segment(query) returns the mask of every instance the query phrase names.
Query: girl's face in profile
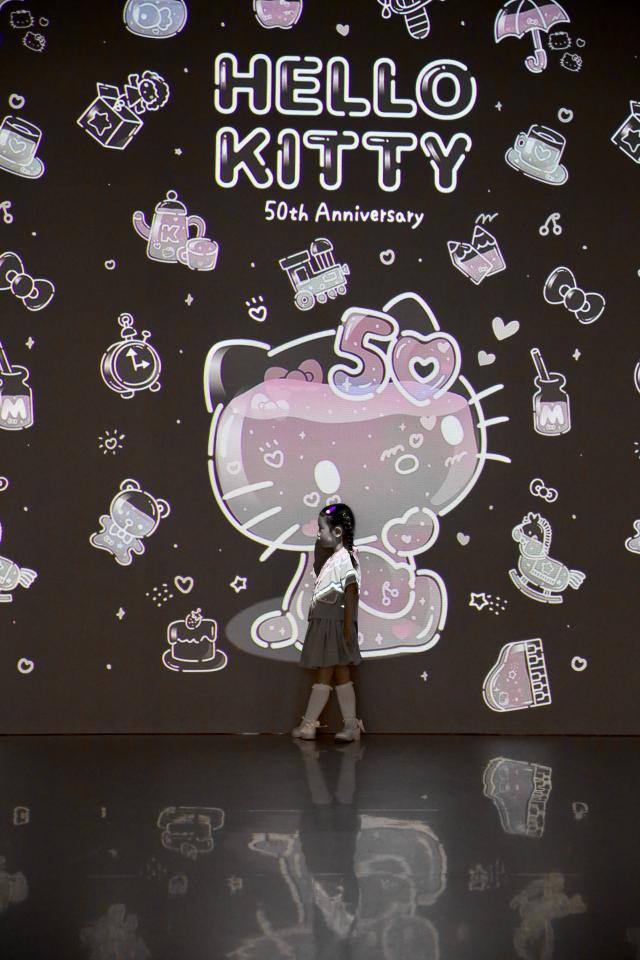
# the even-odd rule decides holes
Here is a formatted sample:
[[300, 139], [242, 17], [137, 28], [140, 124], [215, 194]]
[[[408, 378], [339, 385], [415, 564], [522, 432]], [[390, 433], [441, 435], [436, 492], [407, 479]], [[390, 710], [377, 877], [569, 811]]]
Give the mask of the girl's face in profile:
[[334, 548], [339, 541], [340, 538], [336, 536], [336, 533], [341, 533], [341, 528], [337, 527], [335, 533], [331, 528], [326, 517], [323, 515], [318, 518], [318, 539], [323, 547]]

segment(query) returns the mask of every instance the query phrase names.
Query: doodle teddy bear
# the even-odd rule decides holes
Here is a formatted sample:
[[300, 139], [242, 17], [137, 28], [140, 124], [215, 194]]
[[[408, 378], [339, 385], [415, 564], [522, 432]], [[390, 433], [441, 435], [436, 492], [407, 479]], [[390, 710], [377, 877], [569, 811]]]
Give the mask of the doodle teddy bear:
[[560, 603], [564, 600], [560, 594], [568, 587], [578, 590], [587, 576], [579, 570], [570, 569], [548, 556], [552, 538], [551, 524], [539, 514], [530, 511], [512, 531], [513, 539], [520, 544], [520, 555], [518, 561], [518, 571], [511, 569], [509, 574], [514, 584], [527, 596], [541, 602]]
[[[12, 602], [13, 598], [12, 592], [18, 585], [28, 589], [35, 580], [37, 576], [36, 572], [28, 568], [21, 568], [13, 561], [0, 555], [0, 602]], [[0, 524], [0, 541], [2, 540], [3, 532], [2, 524]]]
[[125, 566], [132, 563], [133, 555], [142, 555], [145, 551], [143, 539], [149, 537], [157, 528], [161, 520], [171, 512], [169, 503], [152, 495], [144, 490], [136, 480], [126, 479], [120, 484], [120, 490], [111, 502], [109, 514], [98, 518], [102, 529], [90, 536], [90, 543], [97, 548], [111, 553], [118, 564]]
[[[300, 649], [313, 585], [313, 553], [320, 507], [343, 500], [356, 506], [356, 539], [362, 571], [363, 590], [360, 597], [358, 623], [362, 656], [369, 657], [422, 651], [436, 644], [447, 614], [446, 588], [438, 573], [417, 567], [415, 557], [433, 545], [439, 533], [439, 517], [456, 507], [474, 485], [487, 457], [486, 425], [477, 393], [460, 374], [460, 351], [452, 336], [441, 332], [429, 307], [416, 293], [397, 297], [381, 311], [348, 308], [337, 327], [272, 348], [262, 342], [226, 340], [211, 347], [206, 363], [205, 387], [208, 410], [213, 414], [210, 435], [210, 479], [217, 504], [236, 530], [266, 547], [259, 559], [266, 560], [275, 550], [298, 553], [297, 569], [277, 609], [260, 615], [251, 622], [252, 652], [265, 656], [290, 645]], [[401, 325], [414, 323], [417, 329], [401, 329]]]

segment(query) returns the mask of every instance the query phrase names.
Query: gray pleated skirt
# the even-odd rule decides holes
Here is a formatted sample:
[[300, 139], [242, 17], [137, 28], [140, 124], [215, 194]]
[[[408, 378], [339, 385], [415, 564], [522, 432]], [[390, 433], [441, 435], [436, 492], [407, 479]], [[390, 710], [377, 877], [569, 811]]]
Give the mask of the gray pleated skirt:
[[361, 663], [362, 657], [359, 650], [357, 620], [352, 623], [351, 636], [348, 642], [344, 640], [344, 607], [337, 603], [333, 604], [318, 602], [309, 611], [309, 620], [299, 664], [300, 667], [313, 669], [320, 667]]

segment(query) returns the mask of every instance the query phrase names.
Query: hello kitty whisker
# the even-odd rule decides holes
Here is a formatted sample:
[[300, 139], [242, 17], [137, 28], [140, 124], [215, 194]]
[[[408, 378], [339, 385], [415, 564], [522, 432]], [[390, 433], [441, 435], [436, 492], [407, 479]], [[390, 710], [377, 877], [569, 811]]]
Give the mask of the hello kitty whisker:
[[475, 403], [505, 388], [503, 384], [496, 384], [478, 393], [473, 392], [473, 396], [470, 397], [470, 402]]
[[484, 454], [476, 454], [477, 459], [483, 456], [485, 459], [490, 460], [507, 463], [512, 463], [511, 458], [501, 455], [493, 453], [486, 453]]
[[282, 533], [278, 538], [273, 541], [265, 551], [260, 555], [259, 559], [261, 562], [265, 560], [283, 544], [288, 539], [300, 528], [300, 524], [296, 523]]
[[274, 485], [273, 481], [264, 481], [237, 488], [223, 495], [223, 500], [228, 500], [254, 491], [271, 487]]
[[245, 530], [282, 511], [282, 507], [278, 506], [270, 509], [252, 518], [241, 525], [242, 529]]
[[477, 428], [483, 427], [485, 428], [491, 426], [501, 423], [505, 422], [509, 422], [510, 417], [503, 416], [485, 420], [479, 420], [476, 424]]

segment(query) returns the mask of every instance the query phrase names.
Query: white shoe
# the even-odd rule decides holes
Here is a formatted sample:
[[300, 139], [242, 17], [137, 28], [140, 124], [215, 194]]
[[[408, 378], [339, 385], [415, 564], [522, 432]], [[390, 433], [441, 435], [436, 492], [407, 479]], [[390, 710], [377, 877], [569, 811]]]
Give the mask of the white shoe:
[[339, 742], [347, 742], [360, 740], [361, 734], [365, 732], [365, 729], [362, 720], [355, 718], [349, 718], [344, 721], [344, 726], [343, 730], [335, 734], [334, 739]]
[[306, 740], [312, 740], [316, 739], [316, 730], [321, 726], [319, 721], [307, 721], [304, 716], [302, 719], [302, 723], [296, 727], [291, 731], [291, 735], [295, 738], [298, 738]]

